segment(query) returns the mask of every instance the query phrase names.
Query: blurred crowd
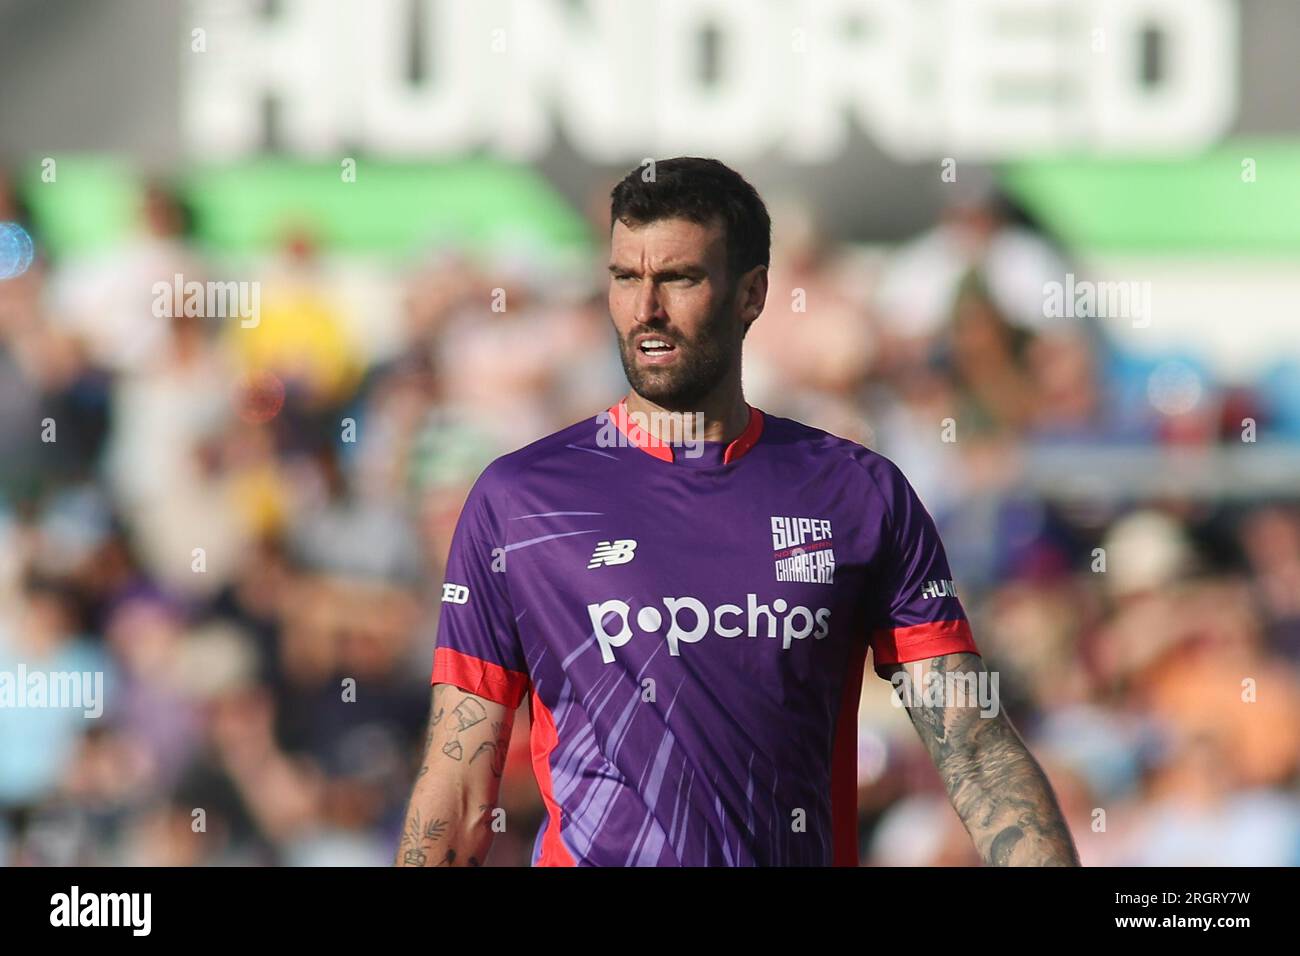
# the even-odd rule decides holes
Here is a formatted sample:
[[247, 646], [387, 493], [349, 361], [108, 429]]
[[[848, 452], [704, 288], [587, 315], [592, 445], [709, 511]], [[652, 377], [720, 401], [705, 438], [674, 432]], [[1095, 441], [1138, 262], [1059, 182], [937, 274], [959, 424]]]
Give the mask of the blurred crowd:
[[[136, 233], [107, 250], [51, 259], [18, 190], [0, 176], [0, 220], [23, 223], [39, 255], [23, 274], [0, 282], [0, 670], [103, 672], [105, 711], [97, 720], [71, 709], [0, 707], [0, 860], [7, 864], [382, 865], [392, 860], [422, 741], [443, 563], [464, 495], [490, 459], [606, 407], [626, 390], [605, 308], [600, 251], [576, 277], [518, 250], [490, 258], [443, 246], [399, 262], [336, 256], [305, 221], [288, 225], [273, 251], [251, 260], [218, 259], [196, 241], [193, 215], [164, 182], [143, 183]], [[1065, 450], [1086, 474], [1096, 448], [1242, 450], [1297, 441], [1285, 389], [1226, 387], [1186, 358], [1126, 355], [1095, 321], [1044, 318], [1043, 285], [1070, 267], [1071, 256], [1009, 203], [990, 193], [956, 202], [927, 233], [893, 248], [830, 244], [798, 202], [777, 202], [768, 307], [746, 340], [746, 396], [752, 404], [866, 443], [899, 463], [939, 523], [961, 596], [1005, 707], [1056, 785], [1086, 865], [1300, 865], [1300, 498], [1056, 494], [1025, 479], [1035, 449]], [[978, 862], [904, 713], [870, 672], [864, 684], [859, 727], [860, 845], [864, 865], [964, 865]], [[517, 722], [501, 800], [508, 817], [488, 864], [526, 865], [542, 810], [528, 761], [526, 707]], [[258, 323], [159, 308], [155, 284], [175, 277], [261, 282]], [[1258, 421], [1257, 444], [1241, 443], [1242, 418]], [[599, 251], [607, 224], [594, 213], [592, 243]]]

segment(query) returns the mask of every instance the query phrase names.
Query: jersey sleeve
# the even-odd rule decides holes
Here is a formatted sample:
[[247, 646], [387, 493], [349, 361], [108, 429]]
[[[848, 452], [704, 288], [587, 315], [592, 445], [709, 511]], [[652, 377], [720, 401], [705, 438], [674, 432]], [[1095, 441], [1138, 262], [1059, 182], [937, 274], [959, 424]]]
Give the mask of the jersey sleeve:
[[514, 709], [519, 706], [529, 682], [506, 580], [506, 542], [491, 501], [486, 472], [470, 492], [457, 524], [450, 549], [442, 593], [431, 683], [446, 683]]
[[966, 614], [957, 596], [942, 542], [933, 520], [905, 475], [893, 463], [881, 458], [883, 466], [874, 472], [886, 505], [880, 571], [883, 592], [869, 636], [877, 671], [884, 665], [904, 663], [954, 653], [979, 653]]

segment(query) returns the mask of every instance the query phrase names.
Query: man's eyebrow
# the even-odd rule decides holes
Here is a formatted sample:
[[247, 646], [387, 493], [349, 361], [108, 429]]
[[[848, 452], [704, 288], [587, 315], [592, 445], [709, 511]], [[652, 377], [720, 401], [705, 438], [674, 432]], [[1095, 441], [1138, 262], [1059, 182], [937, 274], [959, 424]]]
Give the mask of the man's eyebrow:
[[[707, 269], [695, 263], [682, 263], [680, 264], [670, 264], [658, 270], [651, 270], [652, 274], [658, 276], [668, 275], [702, 276], [707, 275]], [[638, 273], [637, 267], [611, 263], [606, 268], [611, 273]]]

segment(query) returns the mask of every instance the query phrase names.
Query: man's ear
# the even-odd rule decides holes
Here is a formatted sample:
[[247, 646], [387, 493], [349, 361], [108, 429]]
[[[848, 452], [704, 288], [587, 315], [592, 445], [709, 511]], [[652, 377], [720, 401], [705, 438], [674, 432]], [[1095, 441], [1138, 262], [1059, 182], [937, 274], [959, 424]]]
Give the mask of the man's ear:
[[752, 316], [745, 325], [742, 338], [747, 335], [750, 327], [760, 316], [764, 306], [768, 289], [767, 267], [759, 265], [755, 267], [743, 280], [745, 291], [742, 309], [746, 312], [752, 312]]

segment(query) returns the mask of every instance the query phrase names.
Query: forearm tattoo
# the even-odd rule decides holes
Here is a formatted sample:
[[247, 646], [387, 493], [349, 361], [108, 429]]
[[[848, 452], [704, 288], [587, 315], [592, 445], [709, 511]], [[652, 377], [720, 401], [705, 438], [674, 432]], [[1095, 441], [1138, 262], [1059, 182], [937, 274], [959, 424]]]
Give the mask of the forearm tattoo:
[[[907, 702], [910, 719], [932, 758], [951, 801], [985, 864], [998, 866], [1079, 866], [1078, 855], [1049, 781], [1001, 709], [986, 717], [970, 702], [956, 707], [947, 699], [940, 706], [930, 702]], [[943, 675], [974, 675], [984, 668], [978, 655], [963, 653], [930, 658], [927, 667]]]
[[494, 777], [501, 778], [508, 750], [509, 738], [509, 728], [504, 726], [502, 722], [493, 722], [492, 729], [494, 738], [491, 742], [486, 741], [480, 744], [470, 759], [471, 764], [480, 757], [486, 757]]
[[[426, 776], [441, 758], [464, 763], [467, 749], [471, 754], [467, 763], [472, 764], [481, 757], [487, 761], [494, 779], [501, 778], [510, 737], [512, 720], [494, 721], [486, 725], [487, 712], [482, 699], [467, 694], [448, 712], [444, 700], [448, 687], [438, 684], [434, 689], [422, 764], [416, 776], [417, 781]], [[471, 833], [480, 834], [485, 826], [490, 834], [493, 808], [487, 804], [478, 804], [478, 819], [460, 822], [434, 818], [424, 818], [415, 803], [417, 792], [413, 793], [397, 855], [397, 861], [403, 866], [479, 866], [486, 846], [481, 835], [471, 838], [475, 845], [468, 854], [448, 844]]]

